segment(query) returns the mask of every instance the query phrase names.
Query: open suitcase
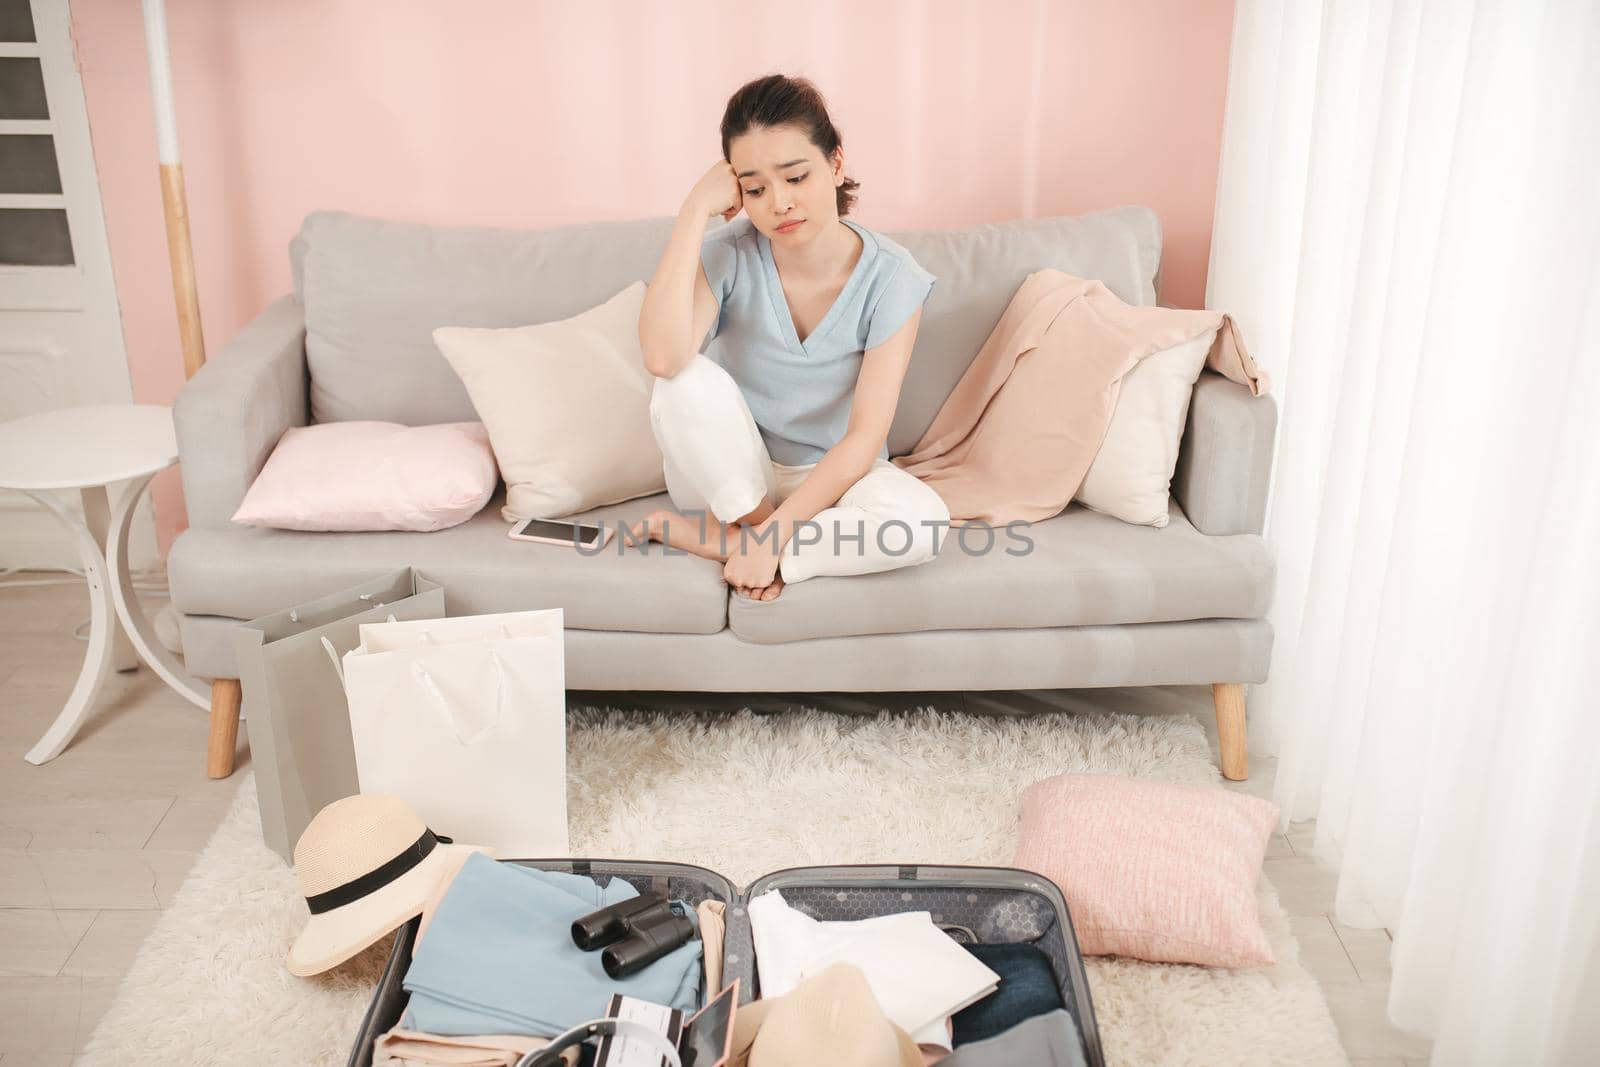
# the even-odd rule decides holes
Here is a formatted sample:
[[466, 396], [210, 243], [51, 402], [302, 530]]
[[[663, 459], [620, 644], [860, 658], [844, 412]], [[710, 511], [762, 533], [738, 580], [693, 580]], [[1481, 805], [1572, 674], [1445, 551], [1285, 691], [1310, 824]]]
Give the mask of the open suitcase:
[[[620, 876], [644, 893], [653, 889], [694, 905], [709, 899], [726, 903], [723, 985], [740, 978], [741, 1002], [760, 997], [752, 931], [743, 903], [776, 888], [790, 905], [822, 921], [850, 921], [907, 911], [929, 911], [936, 922], [970, 929], [981, 943], [1032, 943], [1050, 958], [1064, 1005], [1075, 1020], [1089, 1067], [1103, 1067], [1104, 1061], [1086, 976], [1064, 897], [1056, 886], [1041, 875], [1009, 868], [914, 866], [824, 866], [789, 869], [761, 876], [742, 893], [726, 877], [705, 868], [670, 863], [590, 860], [504, 860], [540, 869], [580, 874], [601, 882]], [[399, 1022], [409, 998], [402, 985], [420, 923], [415, 918], [400, 930], [377, 990], [363, 1020], [349, 1060], [350, 1067], [371, 1067], [375, 1041]]]

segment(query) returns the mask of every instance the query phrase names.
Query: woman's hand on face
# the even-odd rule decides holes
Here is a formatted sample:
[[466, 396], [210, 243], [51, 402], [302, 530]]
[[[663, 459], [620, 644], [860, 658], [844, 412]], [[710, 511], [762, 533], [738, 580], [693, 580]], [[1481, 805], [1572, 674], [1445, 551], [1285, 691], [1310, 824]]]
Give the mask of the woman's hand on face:
[[736, 176], [731, 163], [719, 159], [699, 180], [689, 194], [690, 201], [700, 205], [705, 215], [722, 215], [725, 221], [731, 221], [742, 208], [742, 186]]

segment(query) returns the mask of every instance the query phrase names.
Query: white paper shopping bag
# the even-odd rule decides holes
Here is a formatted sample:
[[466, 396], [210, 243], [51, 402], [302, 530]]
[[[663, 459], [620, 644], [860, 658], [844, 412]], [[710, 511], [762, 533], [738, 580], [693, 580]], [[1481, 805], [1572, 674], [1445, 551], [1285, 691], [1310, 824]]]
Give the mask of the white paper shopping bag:
[[393, 794], [409, 802], [433, 830], [464, 843], [486, 845], [508, 859], [568, 856], [565, 769], [565, 690], [562, 610], [549, 610], [361, 625], [361, 645], [344, 655], [342, 663], [360, 791]]

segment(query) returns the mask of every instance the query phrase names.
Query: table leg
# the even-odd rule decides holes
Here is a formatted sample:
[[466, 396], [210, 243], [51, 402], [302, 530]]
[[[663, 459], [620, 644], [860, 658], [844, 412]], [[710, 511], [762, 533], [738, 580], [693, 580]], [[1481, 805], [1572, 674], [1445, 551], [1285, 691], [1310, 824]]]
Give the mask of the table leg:
[[111, 666], [113, 655], [112, 646], [116, 620], [102, 548], [86, 524], [80, 521], [51, 493], [29, 491], [31, 497], [56, 515], [69, 528], [83, 565], [89, 590], [91, 609], [91, 625], [88, 650], [78, 678], [65, 704], [52, 725], [24, 759], [37, 766], [55, 758], [73, 739], [87, 715]]
[[141, 608], [130, 576], [128, 562], [128, 540], [134, 512], [153, 475], [147, 475], [129, 483], [117, 503], [110, 522], [106, 557], [111, 601], [117, 616], [140, 657], [172, 688], [198, 707], [211, 710], [211, 687], [191, 677], [182, 663], [159, 641]]
[[[108, 494], [105, 486], [80, 488], [85, 524], [99, 549], [101, 558], [105, 559], [105, 554], [110, 516]], [[136, 670], [139, 661], [135, 650], [122, 624], [114, 616], [110, 623], [113, 631], [112, 642], [112, 663], [117, 671], [124, 672]]]

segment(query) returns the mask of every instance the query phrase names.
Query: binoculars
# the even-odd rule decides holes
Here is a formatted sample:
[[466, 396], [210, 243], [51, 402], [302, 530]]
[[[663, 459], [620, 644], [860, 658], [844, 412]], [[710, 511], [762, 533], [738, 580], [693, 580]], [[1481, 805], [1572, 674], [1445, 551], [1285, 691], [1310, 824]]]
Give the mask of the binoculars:
[[571, 928], [573, 942], [583, 951], [602, 949], [601, 962], [606, 974], [615, 980], [632, 975], [693, 939], [696, 930], [691, 920], [675, 912], [664, 898], [642, 895], [607, 907], [575, 920]]

